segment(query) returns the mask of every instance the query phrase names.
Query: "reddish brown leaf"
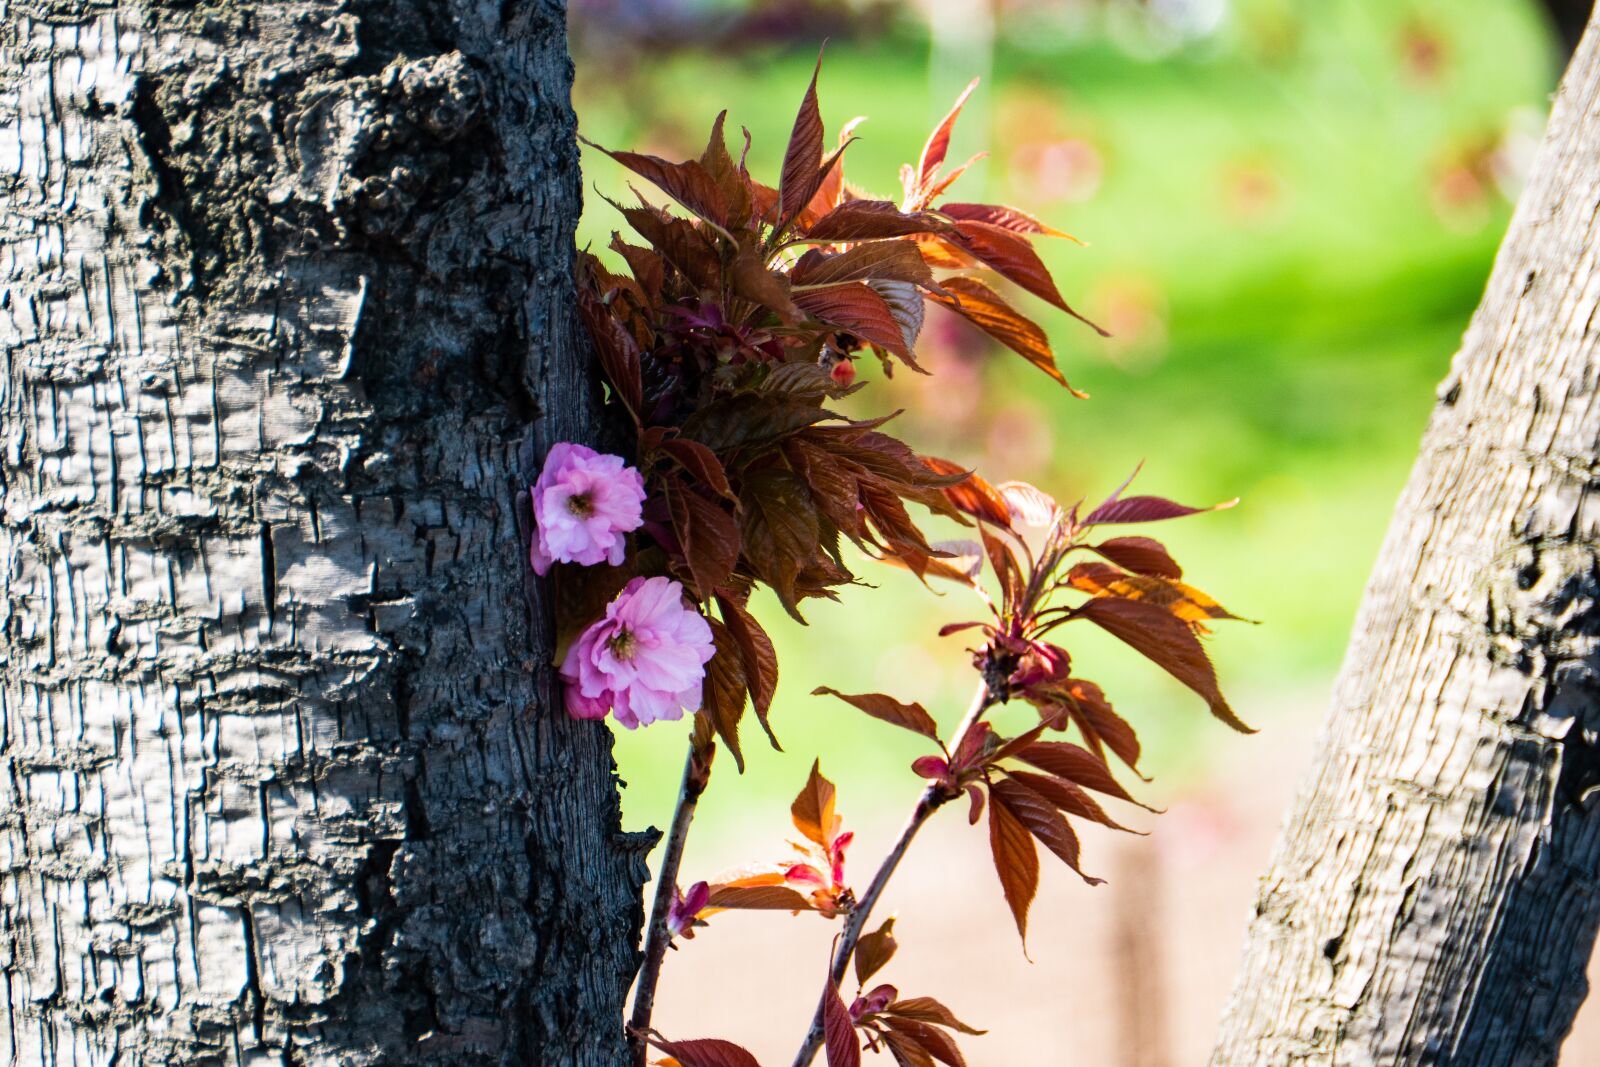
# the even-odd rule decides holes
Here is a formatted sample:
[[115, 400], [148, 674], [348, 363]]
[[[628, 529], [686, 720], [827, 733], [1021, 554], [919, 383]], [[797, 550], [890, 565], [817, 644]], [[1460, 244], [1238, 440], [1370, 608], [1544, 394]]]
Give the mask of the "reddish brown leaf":
[[1089, 326], [1103, 336], [1110, 336], [1106, 331], [1074, 310], [1061, 295], [1049, 273], [1026, 237], [1007, 229], [982, 222], [966, 220], [956, 222], [960, 237], [954, 241], [962, 250], [980, 260], [1011, 281]]
[[883, 1039], [896, 1062], [897, 1067], [934, 1067], [935, 1062], [931, 1055], [910, 1036], [898, 1033], [891, 1029], [883, 1035]]
[[1112, 829], [1133, 833], [1138, 833], [1115, 821], [1104, 810], [1085, 790], [1070, 782], [1050, 776], [1027, 771], [1008, 769], [1006, 773], [1055, 807], [1066, 813], [1098, 823]]
[[1161, 608], [1143, 601], [1098, 597], [1078, 607], [1076, 614], [1093, 622], [1151, 660], [1204, 699], [1215, 717], [1241, 733], [1254, 733], [1252, 729], [1237, 717], [1220, 691], [1214, 669], [1190, 626]]
[[1016, 352], [1080, 397], [1088, 396], [1071, 387], [1058, 368], [1044, 331], [1039, 326], [1016, 311], [992, 289], [978, 280], [964, 277], [945, 278], [942, 285], [952, 296], [930, 293], [928, 297], [960, 314], [997, 341]]
[[747, 393], [740, 393], [710, 403], [700, 408], [686, 420], [682, 428], [684, 436], [700, 442], [718, 453], [726, 453], [738, 447], [785, 437], [808, 426], [839, 417], [813, 403], [795, 400], [775, 400], [771, 397]]
[[860, 543], [863, 532], [859, 503], [858, 478], [859, 469], [840, 458], [813, 439], [796, 437], [785, 443], [785, 454], [806, 482], [820, 512], [853, 541]]
[[[922, 288], [911, 282], [879, 279], [867, 282], [883, 298], [900, 329], [907, 352], [913, 353], [925, 320], [925, 301]], [[913, 369], [922, 372], [922, 368], [913, 357], [907, 356], [904, 361]]]
[[1013, 812], [1000, 802], [998, 796], [992, 796], [989, 808], [989, 832], [992, 857], [1007, 902], [1025, 946], [1028, 911], [1037, 889], [1039, 871], [1037, 856], [1029, 831]]
[[1031, 789], [1015, 780], [1001, 779], [991, 785], [991, 803], [996, 808], [1004, 808], [1042, 844], [1090, 885], [1101, 884], [1103, 880], [1084, 874], [1079, 864], [1080, 847], [1076, 834], [1051, 802]]
[[930, 1024], [917, 1019], [898, 1017], [886, 1020], [891, 1033], [910, 1042], [935, 1058], [951, 1067], [966, 1067], [966, 1062], [950, 1035]]
[[732, 501], [737, 499], [728, 481], [725, 470], [714, 452], [702, 444], [685, 438], [676, 437], [663, 440], [657, 447], [663, 452], [670, 456], [702, 485], [728, 500]]
[[588, 286], [580, 284], [578, 292], [579, 311], [595, 347], [596, 353], [609, 384], [636, 420], [642, 415], [641, 355], [638, 345], [619, 320], [602, 305]]
[[701, 166], [715, 183], [727, 208], [727, 226], [735, 229], [743, 227], [750, 221], [752, 205], [749, 187], [737, 164], [733, 161], [727, 149], [724, 137], [724, 125], [727, 112], [723, 111], [716, 118], [705, 150], [700, 160]]
[[793, 217], [803, 209], [817, 190], [821, 180], [820, 166], [822, 159], [824, 132], [816, 90], [821, 60], [820, 54], [814, 73], [798, 112], [785, 153], [780, 179], [780, 203], [784, 217]]
[[1066, 742], [1037, 741], [1016, 752], [1017, 757], [1052, 775], [1124, 801], [1146, 807], [1131, 796], [1116, 780], [1104, 760], [1082, 747]]
[[988, 1031], [974, 1028], [958, 1019], [948, 1008], [939, 1001], [930, 997], [914, 997], [893, 1001], [886, 1010], [887, 1013], [951, 1028], [970, 1035], [981, 1035]]
[[826, 1058], [828, 1067], [860, 1067], [860, 1044], [848, 1009], [840, 996], [838, 988], [830, 981], [824, 996], [824, 1023]]
[[689, 569], [696, 600], [707, 600], [714, 590], [727, 582], [739, 558], [741, 543], [739, 527], [736, 519], [716, 503], [689, 487], [675, 476], [664, 479], [664, 489], [674, 529]]
[[664, 259], [652, 250], [623, 241], [620, 235], [614, 231], [609, 246], [624, 259], [640, 288], [652, 302], [658, 300], [664, 284], [666, 265]]
[[903, 728], [938, 742], [937, 724], [930, 714], [918, 703], [903, 703], [887, 695], [876, 693], [850, 695], [828, 687], [819, 687], [813, 690], [813, 695], [832, 695], [873, 717]]
[[1019, 522], [1023, 525], [1044, 528], [1053, 526], [1060, 519], [1060, 507], [1054, 499], [1033, 485], [1019, 481], [1002, 482], [995, 487], [1005, 502], [1012, 517], [1014, 525]]
[[740, 773], [744, 772], [744, 762], [738, 734], [738, 729], [745, 709], [747, 690], [737, 647], [725, 626], [715, 620], [708, 620], [714, 636], [714, 654], [706, 666], [702, 690], [703, 712], [734, 758]]
[[946, 158], [954, 124], [964, 104], [979, 83], [975, 77], [958, 97], [951, 109], [934, 130], [925, 144], [920, 156], [916, 172], [916, 188], [923, 191], [930, 188], [938, 171]]
[[774, 747], [781, 749], [767, 719], [778, 680], [778, 666], [775, 651], [770, 638], [754, 617], [741, 605], [724, 591], [718, 591], [716, 598], [723, 621], [738, 646], [744, 673], [758, 719]]
[[1112, 707], [1099, 686], [1086, 680], [1071, 679], [1063, 686], [1064, 706], [1084, 734], [1085, 742], [1098, 754], [1102, 743], [1130, 768], [1136, 770], [1141, 751], [1135, 731]]
[[905, 359], [911, 358], [902, 329], [884, 298], [870, 286], [858, 281], [821, 288], [796, 291], [792, 294], [795, 303], [814, 318], [840, 327], [859, 338], [881, 346]]
[[1160, 542], [1148, 537], [1129, 536], [1112, 538], [1090, 547], [1109, 561], [1130, 572], [1174, 579], [1182, 578], [1182, 570]]
[[941, 214], [956, 220], [974, 221], [996, 226], [1019, 234], [1053, 236], [1076, 240], [1068, 234], [1045, 225], [1022, 211], [1008, 206], [971, 203], [942, 203], [935, 209]]
[[1137, 523], [1170, 519], [1204, 512], [1229, 508], [1237, 504], [1237, 499], [1206, 507], [1193, 507], [1179, 504], [1170, 500], [1155, 496], [1137, 496], [1110, 500], [1093, 511], [1083, 522], [1084, 526], [1117, 523]]
[[1022, 572], [1018, 564], [1012, 547], [1002, 538], [994, 534], [986, 527], [980, 527], [981, 538], [991, 566], [1000, 584], [1004, 603], [1015, 604], [1021, 599], [1025, 584]]
[[951, 223], [927, 212], [902, 212], [892, 201], [862, 199], [845, 201], [815, 222], [805, 234], [805, 240], [812, 242], [855, 242], [934, 233], [954, 233]]
[[961, 481], [945, 486], [941, 492], [959, 511], [1003, 528], [1011, 528], [1010, 510], [1004, 498], [994, 486], [959, 464], [938, 457], [922, 456], [923, 463], [936, 473], [949, 476], [964, 475]]
[[833, 783], [820, 774], [820, 762], [815, 760], [806, 783], [791, 805], [791, 818], [798, 831], [808, 839], [825, 848], [829, 846], [836, 821], [835, 806], [836, 791]]
[[791, 323], [801, 318], [801, 312], [792, 300], [789, 280], [766, 266], [760, 248], [744, 245], [735, 256], [728, 271], [729, 281], [735, 294], [771, 310], [784, 322]]
[[678, 1041], [667, 1041], [651, 1037], [650, 1041], [656, 1047], [679, 1061], [683, 1067], [760, 1067], [759, 1063], [749, 1051], [734, 1043], [719, 1039], [693, 1039]]
[[1206, 593], [1179, 581], [1143, 574], [1130, 574], [1108, 564], [1094, 562], [1076, 565], [1067, 572], [1066, 581], [1075, 589], [1096, 595], [1117, 597], [1150, 603], [1191, 624], [1200, 624], [1216, 619], [1246, 621], [1228, 611]]
[[641, 237], [684, 276], [692, 285], [701, 290], [715, 290], [721, 286], [721, 259], [715, 247], [705, 233], [686, 219], [673, 217], [649, 206], [630, 207], [614, 204]]
[[790, 471], [774, 468], [767, 468], [747, 475], [742, 492], [742, 529], [745, 558], [774, 590], [786, 609], [799, 621], [797, 580], [802, 570], [815, 558], [819, 548], [820, 529], [816, 509], [807, 486]]
[[749, 886], [726, 884], [712, 885], [706, 907], [711, 909], [734, 910], [772, 910], [793, 912], [814, 910], [812, 903], [801, 893], [785, 885], [761, 885]]
[[809, 287], [872, 279], [883, 279], [905, 281], [921, 285], [932, 285], [932, 274], [912, 241], [877, 241], [854, 245], [839, 253], [829, 254], [816, 249], [809, 250], [797, 261], [790, 274], [792, 285]]
[[858, 941], [853, 962], [857, 980], [862, 986], [891, 960], [899, 946], [893, 935], [894, 917], [889, 917], [874, 931], [864, 935]]
[[655, 156], [626, 151], [613, 151], [580, 137], [583, 141], [648, 180], [695, 214], [725, 228], [729, 220], [729, 209], [718, 180], [697, 161], [674, 163]]

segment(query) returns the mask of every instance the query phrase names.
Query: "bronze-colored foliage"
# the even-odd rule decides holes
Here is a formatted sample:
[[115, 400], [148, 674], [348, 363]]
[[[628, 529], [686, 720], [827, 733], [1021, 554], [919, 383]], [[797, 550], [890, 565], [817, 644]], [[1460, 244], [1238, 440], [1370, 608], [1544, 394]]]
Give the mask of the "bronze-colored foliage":
[[[956, 515], [933, 466], [873, 423], [852, 423], [827, 406], [855, 389], [850, 361], [869, 351], [921, 371], [913, 353], [929, 299], [957, 311], [1064, 384], [1042, 330], [970, 273], [985, 269], [1070, 312], [1030, 241], [1062, 234], [1012, 207], [957, 202], [942, 211], [941, 197], [960, 171], [944, 172], [946, 149], [966, 92], [928, 138], [899, 203], [858, 198], [843, 179], [844, 155], [853, 138], [848, 126], [830, 153], [817, 92], [820, 59], [796, 115], [775, 186], [757, 180], [728, 151], [721, 113], [700, 156], [682, 161], [594, 146], [669, 197], [678, 208], [615, 204], [639, 241], [611, 241], [627, 270], [617, 275], [588, 253], [579, 255], [579, 305], [609, 390], [638, 432], [638, 455], [649, 487], [644, 534], [660, 551], [660, 569], [681, 580], [702, 604], [716, 600], [725, 634], [738, 651], [714, 664], [710, 701], [732, 699], [738, 670], [765, 728], [777, 674], [770, 643], [740, 605], [757, 582], [772, 588], [787, 611], [802, 622], [802, 603], [855, 580], [838, 553], [841, 537], [927, 577], [952, 571], [918, 529], [906, 504]], [[717, 731], [731, 747], [735, 733]]]

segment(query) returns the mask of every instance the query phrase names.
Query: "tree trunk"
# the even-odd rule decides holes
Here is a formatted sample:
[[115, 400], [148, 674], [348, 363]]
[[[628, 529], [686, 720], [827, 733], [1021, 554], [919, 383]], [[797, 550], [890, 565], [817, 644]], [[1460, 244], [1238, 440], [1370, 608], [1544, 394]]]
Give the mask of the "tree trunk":
[[541, 589], [528, 581], [518, 495], [551, 440], [594, 437], [593, 380], [571, 316], [571, 254], [580, 193], [562, 9], [555, 0], [199, 0], [0, 0], [0, 341], [6, 353], [0, 392], [0, 878], [0, 1054], [16, 1065], [621, 1064], [620, 1005], [636, 961], [643, 842], [622, 837], [606, 729], [568, 720], [553, 693], [551, 635]]
[[[1586, 991], [1585, 971], [1600, 920], [1600, 804], [1585, 798], [1600, 781], [1600, 367], [1596, 349], [1600, 270], [1600, 36], [1591, 25], [1557, 96], [1547, 136], [1484, 295], [1448, 378], [1366, 593], [1313, 772], [1294, 806], [1261, 889], [1239, 976], [1213, 1060], [1215, 1065], [1552, 1065]], [[1305, 566], [1316, 567], [1315, 545], [1307, 545]]]

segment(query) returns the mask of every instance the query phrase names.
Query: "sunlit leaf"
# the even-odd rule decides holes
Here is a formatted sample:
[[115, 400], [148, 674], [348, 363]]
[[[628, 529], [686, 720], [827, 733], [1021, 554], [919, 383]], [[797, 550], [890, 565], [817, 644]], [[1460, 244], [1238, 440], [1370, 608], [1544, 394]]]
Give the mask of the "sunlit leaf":
[[891, 201], [862, 199], [845, 201], [814, 223], [805, 233], [805, 240], [812, 242], [856, 242], [908, 236], [917, 234], [954, 233], [953, 224], [929, 212], [903, 212]]
[[1099, 884], [1100, 880], [1084, 874], [1079, 865], [1080, 848], [1077, 836], [1053, 804], [1023, 784], [1011, 779], [999, 779], [991, 785], [991, 803], [995, 809], [1002, 808], [1016, 819], [1040, 843], [1089, 884]]
[[1088, 619], [1148, 658], [1205, 699], [1215, 717], [1241, 733], [1254, 733], [1252, 729], [1237, 717], [1220, 691], [1214, 669], [1190, 626], [1161, 608], [1143, 601], [1096, 597], [1077, 609], [1078, 616]]
[[627, 151], [613, 151], [580, 137], [583, 141], [654, 184], [693, 213], [726, 228], [729, 221], [729, 207], [718, 180], [698, 160], [673, 163], [655, 156]]
[[1017, 209], [1008, 206], [972, 203], [953, 203], [945, 202], [936, 207], [939, 213], [953, 219], [986, 223], [1020, 234], [1059, 237], [1077, 241], [1072, 235], [1045, 225], [1031, 216]]
[[935, 128], [923, 147], [915, 173], [916, 181], [915, 188], [919, 193], [930, 188], [947, 155], [954, 124], [963, 106], [978, 84], [978, 79], [974, 78], [961, 93], [950, 110]]
[[1037, 741], [1016, 752], [1018, 758], [1048, 773], [1109, 796], [1153, 810], [1134, 799], [1114, 777], [1104, 760], [1082, 747], [1066, 742]]
[[820, 773], [820, 761], [814, 761], [806, 783], [791, 805], [791, 817], [798, 831], [808, 839], [825, 848], [829, 846], [836, 822], [835, 805], [836, 791], [834, 785]]
[[894, 918], [890, 917], [875, 930], [862, 936], [858, 941], [853, 962], [857, 980], [863, 986], [892, 959], [899, 945], [893, 935]]
[[923, 461], [930, 470], [942, 475], [962, 475], [961, 480], [944, 488], [943, 493], [957, 509], [964, 513], [1008, 529], [1011, 523], [1010, 509], [998, 490], [976, 474], [951, 461], [931, 456], [922, 456]]
[[991, 288], [976, 279], [961, 277], [945, 278], [941, 284], [950, 295], [929, 294], [929, 298], [960, 314], [997, 341], [1014, 351], [1080, 397], [1088, 395], [1071, 387], [1059, 369], [1045, 333], [1038, 325], [1015, 310]]
[[668, 1041], [651, 1037], [651, 1043], [664, 1052], [678, 1060], [682, 1067], [760, 1067], [759, 1063], [749, 1051], [734, 1043], [719, 1039], [693, 1039], [678, 1041]]
[[1136, 496], [1111, 500], [1089, 514], [1083, 521], [1083, 525], [1090, 526], [1100, 524], [1150, 522], [1182, 517], [1203, 512], [1231, 508], [1239, 502], [1235, 499], [1208, 507], [1195, 507], [1182, 505], [1167, 499], [1155, 496]]
[[918, 1019], [897, 1017], [887, 1020], [890, 1035], [906, 1040], [949, 1067], [966, 1067], [966, 1062], [951, 1036], [931, 1024]]
[[1023, 823], [994, 795], [989, 806], [989, 833], [992, 856], [1005, 898], [1025, 946], [1028, 911], [1037, 889], [1039, 871], [1037, 856], [1030, 833]]
[[822, 158], [824, 131], [816, 90], [821, 61], [819, 54], [816, 68], [798, 112], [784, 156], [779, 187], [781, 208], [785, 216], [793, 217], [803, 209], [816, 191], [821, 179], [820, 168]]
[[961, 250], [975, 257], [1014, 283], [1084, 323], [1103, 336], [1110, 336], [1107, 332], [1072, 308], [1061, 295], [1049, 272], [1025, 236], [1004, 228], [983, 222], [966, 220], [956, 222], [959, 236], [955, 241]]
[[1160, 542], [1148, 537], [1129, 536], [1112, 538], [1090, 547], [1104, 558], [1130, 572], [1180, 580], [1183, 571]]
[[842, 328], [858, 338], [881, 346], [907, 360], [911, 358], [901, 327], [883, 296], [868, 284], [852, 282], [793, 292], [794, 303], [815, 318]]
[[813, 695], [832, 695], [873, 717], [903, 728], [933, 740], [938, 741], [937, 724], [930, 714], [918, 703], [904, 703], [886, 695], [877, 693], [861, 694], [846, 694], [828, 687], [819, 687], [813, 690]]
[[710, 893], [706, 907], [712, 910], [770, 910], [795, 912], [815, 910], [808, 897], [785, 885], [765, 885], [749, 886], [726, 884], [715, 884], [710, 887]]
[[889, 1005], [885, 1012], [903, 1017], [948, 1027], [970, 1035], [981, 1035], [988, 1031], [973, 1028], [959, 1019], [940, 1001], [930, 997], [913, 997], [896, 1000]]
[[882, 279], [902, 281], [923, 285], [932, 285], [932, 274], [914, 243], [906, 241], [877, 241], [854, 245], [841, 252], [829, 254], [816, 249], [806, 252], [796, 263], [789, 278], [795, 286], [819, 286], [851, 281]]
[[824, 1028], [827, 1067], [860, 1067], [860, 1044], [848, 1009], [840, 996], [837, 986], [830, 981], [824, 995]]
[[1015, 769], [1008, 769], [1006, 773], [1015, 781], [1067, 814], [1086, 819], [1115, 830], [1138, 833], [1112, 819], [1088, 793], [1076, 784], [1051, 776]]

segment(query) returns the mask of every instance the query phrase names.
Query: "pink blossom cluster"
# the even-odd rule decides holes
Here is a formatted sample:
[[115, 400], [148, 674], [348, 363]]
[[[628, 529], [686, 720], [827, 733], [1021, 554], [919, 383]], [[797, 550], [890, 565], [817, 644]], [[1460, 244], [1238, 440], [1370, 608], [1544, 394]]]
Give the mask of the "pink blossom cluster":
[[564, 442], [553, 445], [531, 493], [536, 527], [529, 556], [535, 573], [544, 576], [555, 562], [568, 562], [588, 566], [606, 562], [614, 566], [624, 562], [627, 534], [642, 525], [642, 509], [645, 493], [642, 475], [618, 456], [598, 453], [580, 444]]
[[575, 718], [603, 718], [609, 711], [618, 723], [630, 729], [656, 721], [680, 719], [684, 710], [700, 708], [705, 665], [713, 656], [713, 636], [708, 622], [685, 601], [682, 585], [666, 577], [638, 577], [631, 580], [608, 606], [605, 615], [585, 630], [571, 646], [559, 669], [566, 686], [566, 708]]
[[[567, 710], [576, 718], [595, 719], [612, 713], [617, 722], [630, 729], [659, 720], [675, 720], [700, 706], [705, 665], [713, 655], [713, 637], [708, 623], [685, 599], [682, 585], [666, 577], [635, 577], [609, 604], [603, 617], [589, 626], [570, 647], [560, 666]], [[598, 453], [580, 444], [561, 442], [552, 447], [531, 494], [536, 527], [529, 555], [535, 572], [544, 576], [555, 562], [621, 565], [626, 557], [627, 534], [641, 526], [645, 491], [642, 475], [618, 456]]]

